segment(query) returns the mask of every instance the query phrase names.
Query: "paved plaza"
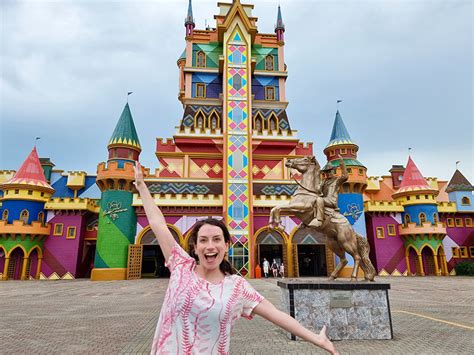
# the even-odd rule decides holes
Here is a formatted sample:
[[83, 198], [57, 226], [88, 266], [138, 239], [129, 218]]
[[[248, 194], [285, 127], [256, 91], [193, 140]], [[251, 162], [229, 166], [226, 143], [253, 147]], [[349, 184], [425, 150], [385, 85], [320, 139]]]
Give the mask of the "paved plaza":
[[[167, 280], [143, 280], [133, 281], [93, 282], [86, 280], [62, 281], [14, 281], [0, 282], [0, 354], [149, 354], [152, 338], [167, 284]], [[377, 280], [391, 283], [390, 297], [394, 335], [394, 339], [385, 341], [337, 341], [336, 345], [341, 354], [474, 354], [474, 278], [464, 277], [451, 277], [397, 278], [377, 278]], [[257, 316], [251, 321], [239, 319], [231, 343], [231, 354], [316, 354], [325, 352], [307, 343], [291, 341], [274, 325]], [[275, 279], [250, 280], [255, 288], [276, 305], [280, 306], [280, 292]]]

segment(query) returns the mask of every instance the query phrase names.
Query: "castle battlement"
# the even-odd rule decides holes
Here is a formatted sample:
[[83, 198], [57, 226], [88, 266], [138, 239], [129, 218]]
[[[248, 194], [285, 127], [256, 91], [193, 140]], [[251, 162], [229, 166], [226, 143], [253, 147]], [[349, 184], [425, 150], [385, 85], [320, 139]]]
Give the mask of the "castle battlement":
[[439, 223], [433, 224], [430, 222], [426, 222], [419, 225], [412, 222], [405, 225], [402, 224], [398, 226], [400, 236], [413, 235], [421, 235], [446, 234], [446, 228], [443, 223]]
[[98, 213], [99, 211], [98, 201], [93, 199], [85, 198], [51, 198], [45, 205], [45, 210], [86, 210], [94, 213]]
[[24, 236], [28, 235], [33, 236], [48, 236], [50, 233], [50, 224], [37, 221], [34, 221], [29, 224], [24, 223], [22, 220], [13, 220], [11, 224], [4, 220], [0, 220], [0, 235], [10, 234], [10, 238], [14, 238], [16, 235], [20, 235]]

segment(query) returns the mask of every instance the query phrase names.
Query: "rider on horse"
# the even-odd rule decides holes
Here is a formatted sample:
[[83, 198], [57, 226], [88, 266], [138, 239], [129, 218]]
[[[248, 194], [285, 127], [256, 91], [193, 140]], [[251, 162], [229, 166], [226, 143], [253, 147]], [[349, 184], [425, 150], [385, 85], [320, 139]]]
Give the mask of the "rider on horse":
[[335, 173], [336, 168], [329, 163], [321, 170], [325, 173], [325, 177], [321, 184], [320, 190], [322, 195], [317, 197], [314, 206], [314, 214], [315, 218], [308, 225], [317, 228], [321, 227], [325, 218], [324, 208], [327, 207], [334, 209], [338, 209], [337, 203], [339, 190], [343, 183], [349, 179], [343, 158], [339, 155], [341, 170], [342, 170], [342, 174], [339, 178]]

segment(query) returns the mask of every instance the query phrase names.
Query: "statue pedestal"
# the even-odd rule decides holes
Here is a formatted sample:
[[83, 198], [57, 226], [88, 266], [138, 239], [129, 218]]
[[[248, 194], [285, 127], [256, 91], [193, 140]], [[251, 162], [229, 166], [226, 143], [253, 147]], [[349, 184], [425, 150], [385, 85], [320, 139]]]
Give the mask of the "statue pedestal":
[[[388, 291], [390, 284], [374, 282], [326, 281], [294, 279], [287, 279], [277, 282], [281, 290], [282, 304], [285, 312], [289, 314], [310, 330], [319, 333], [323, 325], [327, 325], [327, 334], [331, 340], [356, 339], [393, 339], [393, 333], [389, 302]], [[288, 337], [292, 340], [300, 339], [287, 332]]]

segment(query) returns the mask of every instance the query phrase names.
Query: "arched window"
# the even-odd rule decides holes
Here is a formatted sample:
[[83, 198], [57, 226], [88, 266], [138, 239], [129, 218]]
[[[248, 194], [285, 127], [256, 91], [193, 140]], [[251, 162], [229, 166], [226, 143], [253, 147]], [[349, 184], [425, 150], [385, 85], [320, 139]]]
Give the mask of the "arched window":
[[204, 52], [203, 51], [199, 51], [197, 54], [197, 61], [196, 66], [198, 67], [202, 67], [202, 68], [206, 67], [206, 56]]
[[216, 112], [212, 112], [211, 116], [210, 117], [210, 127], [212, 131], [214, 131], [219, 128], [220, 128], [219, 119], [219, 118]]
[[267, 55], [265, 58], [265, 70], [269, 71], [273, 71], [274, 69], [274, 57], [271, 55]]
[[436, 211], [433, 215], [433, 224], [438, 224], [439, 222], [438, 212], [437, 214]]
[[26, 209], [25, 209], [21, 211], [20, 216], [20, 220], [24, 222], [23, 223], [27, 224], [28, 223], [29, 213]]
[[469, 198], [465, 196], [464, 196], [461, 201], [461, 204], [464, 205], [471, 205], [471, 202]]
[[204, 126], [205, 118], [202, 112], [200, 112], [196, 115], [195, 122], [195, 128], [200, 128], [198, 129], [203, 130]]
[[271, 132], [277, 131], [278, 129], [278, 122], [276, 116], [273, 114], [272, 114], [269, 119], [268, 124], [268, 130]]
[[420, 225], [426, 222], [426, 217], [425, 213], [420, 213], [419, 216]]
[[114, 188], [114, 181], [112, 179], [108, 179], [107, 181], [108, 189], [113, 190]]
[[44, 211], [43, 213], [42, 211], [38, 213], [38, 219], [37, 217], [38, 222], [41, 222], [39, 223], [44, 224]]
[[121, 190], [125, 190], [125, 181], [126, 180], [120, 179], [118, 185], [118, 189]]
[[2, 220], [7, 221], [8, 219], [9, 211], [6, 209], [5, 209], [2, 214]]
[[411, 222], [410, 216], [407, 214], [405, 214], [404, 219], [404, 225], [407, 226], [409, 225], [407, 224]]

